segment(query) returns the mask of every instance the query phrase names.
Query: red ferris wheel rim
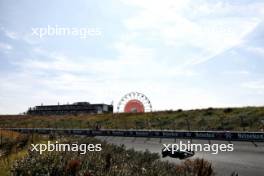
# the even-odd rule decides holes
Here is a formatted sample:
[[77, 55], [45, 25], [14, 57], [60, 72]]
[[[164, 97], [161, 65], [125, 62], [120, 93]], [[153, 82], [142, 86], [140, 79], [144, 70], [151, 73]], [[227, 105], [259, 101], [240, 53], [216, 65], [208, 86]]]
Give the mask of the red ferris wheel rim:
[[135, 99], [131, 99], [133, 100], [129, 100], [125, 105], [124, 110], [125, 113], [134, 112], [145, 112], [145, 109], [143, 103], [140, 101]]
[[144, 94], [137, 92], [132, 92], [125, 94], [121, 99], [117, 105], [117, 112], [152, 112], [152, 106], [150, 101]]

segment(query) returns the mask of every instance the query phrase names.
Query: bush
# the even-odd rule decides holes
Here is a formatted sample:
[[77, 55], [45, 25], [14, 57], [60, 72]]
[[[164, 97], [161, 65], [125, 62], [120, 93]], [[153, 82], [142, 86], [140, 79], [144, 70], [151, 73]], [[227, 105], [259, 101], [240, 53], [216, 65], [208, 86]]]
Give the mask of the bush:
[[234, 110], [231, 108], [226, 108], [222, 111], [225, 113], [230, 113]]
[[[64, 176], [69, 175], [73, 176], [77, 175], [88, 176], [95, 176], [100, 175], [109, 176], [113, 175], [128, 176], [157, 176], [161, 175], [176, 176], [181, 175], [190, 176], [194, 175], [201, 176], [209, 176], [213, 175], [211, 164], [204, 160], [198, 159], [193, 161], [191, 160], [187, 160], [179, 166], [172, 163], [161, 161], [158, 153], [150, 153], [149, 151], [141, 152], [135, 151], [132, 149], [127, 150], [124, 146], [117, 146], [100, 141], [93, 138], [87, 138], [75, 137], [74, 141], [78, 143], [101, 143], [103, 151], [97, 152], [90, 152], [85, 155], [81, 155], [76, 152], [47, 152], [41, 155], [38, 153], [29, 151], [28, 156], [20, 160], [17, 160], [12, 167], [12, 175], [16, 176], [31, 175], [60, 175]], [[69, 143], [73, 142], [73, 139], [66, 138], [60, 143]]]

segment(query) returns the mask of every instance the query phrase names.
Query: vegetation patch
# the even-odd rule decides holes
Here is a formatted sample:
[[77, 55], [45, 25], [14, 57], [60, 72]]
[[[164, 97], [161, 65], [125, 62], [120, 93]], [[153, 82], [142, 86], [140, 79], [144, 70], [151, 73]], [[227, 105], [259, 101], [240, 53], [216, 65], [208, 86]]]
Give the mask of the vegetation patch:
[[119, 176], [171, 176], [195, 176], [193, 175], [202, 176], [210, 176], [214, 174], [211, 164], [203, 159], [187, 160], [179, 165], [167, 162], [161, 161], [158, 153], [150, 153], [149, 151], [139, 152], [132, 149], [127, 150], [124, 146], [117, 146], [100, 141], [94, 138], [88, 138], [78, 137], [70, 138], [61, 138], [61, 143], [69, 143], [74, 142], [92, 144], [101, 143], [103, 150], [100, 152], [90, 152], [84, 155], [82, 155], [77, 152], [47, 152], [41, 155], [37, 152], [33, 152], [29, 151], [28, 155], [22, 159], [17, 160], [12, 166], [11, 172], [13, 176], [24, 175], [67, 175], [100, 176], [110, 176], [114, 175]]
[[93, 129], [98, 127], [112, 129], [118, 128], [119, 129], [160, 129], [183, 130], [212, 130], [245, 131], [264, 131], [264, 107], [245, 107], [243, 108], [214, 108], [190, 110], [186, 111], [181, 110], [173, 111], [167, 111], [147, 113], [135, 113], [107, 114], [99, 114], [95, 115], [85, 114], [74, 115], [52, 116], [30, 116], [26, 115], [14, 116], [0, 116], [0, 127], [4, 128], [7, 127], [12, 127], [16, 128], [20, 127], [27, 128], [89, 128]]

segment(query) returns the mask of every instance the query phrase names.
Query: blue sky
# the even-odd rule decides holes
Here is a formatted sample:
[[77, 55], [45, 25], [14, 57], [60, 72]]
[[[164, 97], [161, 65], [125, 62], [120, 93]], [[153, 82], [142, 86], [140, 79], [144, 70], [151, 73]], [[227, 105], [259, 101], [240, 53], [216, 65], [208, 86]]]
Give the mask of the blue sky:
[[[0, 1], [0, 114], [18, 113], [26, 111], [29, 106], [44, 104], [70, 103], [78, 101], [88, 101], [92, 103], [112, 103], [117, 104], [121, 97], [128, 92], [135, 91], [146, 94], [151, 101], [154, 110], [173, 109], [187, 109], [213, 107], [242, 106], [264, 105], [264, 21], [264, 2], [249, 0], [234, 1], [218, 0], [213, 1], [197, 0], [186, 0], [182, 1], [168, 0], [124, 0], [106, 1], [78, 0], [74, 1], [50, 0], [40, 1], [26, 0], [20, 1], [10, 0]], [[41, 38], [32, 34], [32, 29], [47, 27], [54, 27], [99, 29], [100, 35], [92, 35], [84, 39], [74, 35], [48, 35]]]

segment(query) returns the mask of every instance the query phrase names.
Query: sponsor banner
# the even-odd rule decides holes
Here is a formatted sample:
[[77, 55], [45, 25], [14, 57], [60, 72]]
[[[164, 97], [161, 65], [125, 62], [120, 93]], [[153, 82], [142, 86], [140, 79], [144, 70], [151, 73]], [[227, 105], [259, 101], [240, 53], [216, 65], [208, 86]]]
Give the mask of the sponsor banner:
[[216, 137], [215, 133], [212, 133], [208, 132], [210, 133], [206, 132], [195, 132], [195, 137], [200, 138], [216, 138]]
[[125, 136], [125, 132], [123, 131], [112, 131], [112, 135], [117, 136]]
[[103, 133], [103, 131], [97, 130], [93, 130], [92, 133], [94, 135], [102, 135]]
[[174, 138], [179, 137], [179, 133], [175, 132], [162, 132], [163, 136], [166, 137], [176, 137]]
[[217, 131], [213, 132], [197, 131], [163, 131], [159, 130], [155, 131], [155, 130], [150, 131], [134, 130], [115, 130], [111, 129], [107, 130], [107, 129], [100, 130], [78, 129], [54, 129], [34, 128], [10, 128], [7, 130], [11, 130], [18, 131], [24, 133], [28, 133], [35, 132], [43, 134], [55, 133], [59, 132], [61, 134], [74, 134], [78, 135], [109, 136], [116, 136], [139, 137], [146, 137], [169, 138], [178, 138], [193, 139], [216, 140], [239, 141], [260, 141], [264, 142], [264, 132], [235, 132]]
[[135, 132], [136, 136], [143, 136], [141, 137], [145, 136], [149, 136], [149, 132], [143, 131], [137, 131]]
[[237, 133], [237, 138], [239, 139], [254, 140], [264, 140], [264, 135], [263, 134], [255, 133]]
[[84, 134], [86, 132], [83, 130], [74, 130], [73, 133], [76, 134]]

